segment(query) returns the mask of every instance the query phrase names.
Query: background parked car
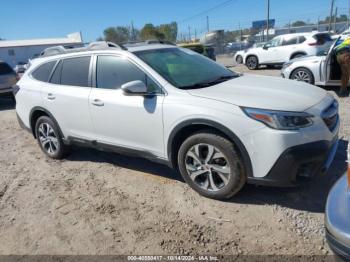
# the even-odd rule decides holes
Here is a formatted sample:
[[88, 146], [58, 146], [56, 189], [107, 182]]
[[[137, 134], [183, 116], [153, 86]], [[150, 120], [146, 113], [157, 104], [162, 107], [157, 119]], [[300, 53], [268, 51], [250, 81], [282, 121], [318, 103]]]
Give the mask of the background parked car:
[[19, 62], [15, 67], [14, 70], [17, 74], [20, 73], [24, 73], [27, 68], [27, 64], [23, 62]]
[[249, 69], [253, 70], [258, 69], [260, 65], [281, 65], [289, 60], [304, 56], [311, 55], [316, 55], [329, 49], [333, 41], [331, 37], [328, 33], [298, 33], [296, 34], [289, 34], [278, 36], [274, 38], [270, 41], [266, 43], [263, 47], [251, 48], [246, 54], [244, 62]]
[[299, 81], [301, 81], [320, 86], [340, 86], [341, 71], [335, 55], [334, 49], [336, 40], [330, 48], [328, 52], [324, 52], [316, 56], [311, 56], [298, 58], [284, 64], [282, 70], [282, 77], [289, 79], [293, 79]]
[[201, 54], [215, 61], [216, 61], [216, 59], [215, 50], [213, 46], [209, 45], [203, 45], [199, 43], [190, 43], [188, 44], [181, 44], [178, 46], [185, 48], [191, 49], [191, 50]]
[[342, 178], [334, 185], [329, 194], [327, 201], [326, 209], [325, 213], [326, 233], [326, 238], [329, 245], [335, 253], [343, 257], [346, 261], [350, 261], [350, 162], [349, 164], [350, 156], [350, 146], [348, 146], [348, 165], [347, 170]]
[[[245, 56], [248, 51], [249, 53], [249, 48], [239, 51], [237, 51], [234, 56], [234, 61], [238, 64], [242, 64], [245, 59]], [[256, 48], [261, 47], [266, 43], [264, 42], [260, 43], [256, 43], [250, 48]]]
[[0, 96], [8, 96], [12, 97], [12, 86], [18, 81], [18, 77], [14, 70], [9, 66], [6, 62], [0, 61]]

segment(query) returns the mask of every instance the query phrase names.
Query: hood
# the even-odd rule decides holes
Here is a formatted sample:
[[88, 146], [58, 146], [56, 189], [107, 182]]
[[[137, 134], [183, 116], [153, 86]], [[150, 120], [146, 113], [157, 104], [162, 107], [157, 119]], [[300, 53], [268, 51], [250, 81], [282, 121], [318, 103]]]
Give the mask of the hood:
[[289, 63], [305, 61], [313, 61], [318, 62], [322, 60], [325, 56], [318, 56], [308, 55], [310, 56], [305, 56], [293, 59], [286, 63]]
[[214, 86], [198, 89], [187, 90], [191, 95], [216, 100], [233, 104], [238, 106], [285, 111], [295, 111], [299, 112], [304, 111], [323, 100], [327, 93], [325, 91], [318, 87], [301, 82], [274, 77], [258, 76], [248, 74], [222, 83]]

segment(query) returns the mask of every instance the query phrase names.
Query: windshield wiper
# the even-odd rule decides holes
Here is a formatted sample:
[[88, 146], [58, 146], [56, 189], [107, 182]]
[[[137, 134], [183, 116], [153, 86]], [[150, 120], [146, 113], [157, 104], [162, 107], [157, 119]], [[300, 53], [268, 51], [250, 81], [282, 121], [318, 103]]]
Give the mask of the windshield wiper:
[[203, 82], [194, 84], [195, 85], [184, 86], [179, 87], [182, 89], [192, 89], [208, 87], [214, 85], [227, 81], [231, 79], [239, 77], [239, 75], [231, 75], [229, 76], [221, 76], [213, 80]]

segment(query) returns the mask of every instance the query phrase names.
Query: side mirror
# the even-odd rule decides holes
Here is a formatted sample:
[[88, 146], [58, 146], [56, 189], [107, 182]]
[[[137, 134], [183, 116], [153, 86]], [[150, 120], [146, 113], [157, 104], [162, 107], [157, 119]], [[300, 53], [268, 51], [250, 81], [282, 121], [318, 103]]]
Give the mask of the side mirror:
[[263, 46], [263, 48], [264, 50], [268, 50], [270, 46], [266, 44], [266, 45]]
[[148, 93], [148, 89], [146, 85], [142, 81], [138, 80], [134, 81], [133, 81], [123, 84], [121, 87], [121, 88], [126, 95], [147, 95]]

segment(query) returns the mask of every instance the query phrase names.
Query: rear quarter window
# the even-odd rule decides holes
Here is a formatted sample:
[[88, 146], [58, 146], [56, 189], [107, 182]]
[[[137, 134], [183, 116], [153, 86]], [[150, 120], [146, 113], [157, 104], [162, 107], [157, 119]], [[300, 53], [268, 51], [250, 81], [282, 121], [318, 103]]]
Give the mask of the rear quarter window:
[[54, 67], [56, 63], [56, 61], [50, 61], [52, 62], [48, 62], [41, 65], [36, 69], [34, 70], [32, 74], [31, 74], [33, 78], [40, 81], [47, 82], [49, 81], [49, 78]]
[[13, 69], [6, 63], [0, 62], [0, 75], [2, 75], [14, 73]]

